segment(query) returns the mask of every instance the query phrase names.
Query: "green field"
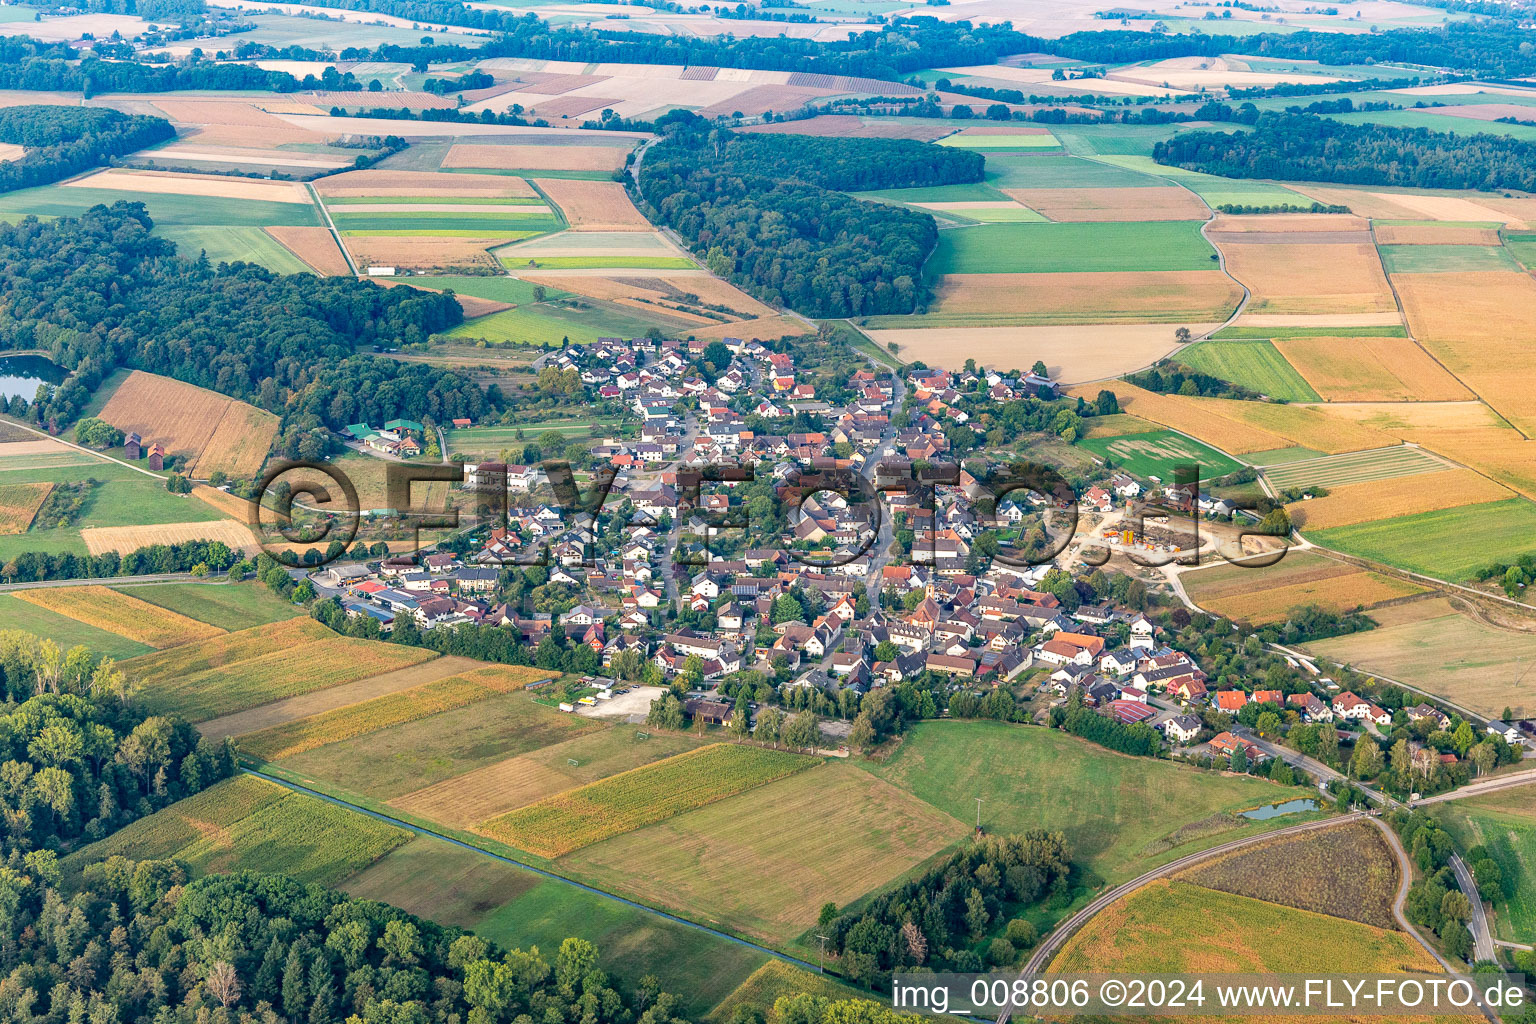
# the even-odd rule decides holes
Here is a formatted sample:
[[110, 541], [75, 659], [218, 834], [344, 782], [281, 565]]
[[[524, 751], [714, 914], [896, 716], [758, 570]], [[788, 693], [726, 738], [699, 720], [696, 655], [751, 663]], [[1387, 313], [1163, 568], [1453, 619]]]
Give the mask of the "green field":
[[[1442, 114], [1426, 110], [1401, 109], [1397, 110], [1358, 112], [1328, 115], [1331, 119], [1354, 124], [1376, 124], [1401, 128], [1422, 128], [1444, 133], [1448, 132], [1464, 135], [1486, 134], [1504, 136], [1523, 141], [1536, 141], [1536, 126], [1528, 124], [1510, 124]], [[1498, 102], [1518, 101], [1517, 97], [1498, 96]], [[1490, 97], [1477, 97], [1482, 102], [1490, 102]]]
[[465, 213], [437, 212], [405, 212], [397, 213], [332, 211], [332, 218], [339, 229], [349, 233], [368, 231], [379, 233], [429, 232], [442, 233], [469, 231], [481, 236], [492, 237], [511, 231], [516, 233], [550, 231], [563, 227], [563, 222], [548, 215], [547, 209], [513, 206], [504, 213], [469, 212]]
[[280, 274], [313, 273], [310, 267], [259, 227], [186, 225], [161, 228], [157, 225], [156, 234], [176, 244], [179, 253], [193, 259], [202, 251], [212, 263], [243, 261], [260, 265]]
[[1229, 381], [1269, 397], [1291, 401], [1321, 401], [1320, 397], [1281, 355], [1267, 339], [1245, 339], [1241, 340], [1206, 340], [1181, 350], [1172, 358], [1194, 370]]
[[1528, 233], [1522, 233], [1514, 234], [1506, 233], [1504, 237], [1506, 249], [1521, 263], [1528, 269], [1536, 268], [1536, 234]]
[[0, 628], [23, 630], [53, 640], [66, 649], [75, 645], [85, 645], [96, 655], [124, 659], [149, 652], [148, 646], [21, 600], [12, 594], [0, 594]]
[[0, 483], [35, 481], [74, 482], [95, 479], [102, 483], [93, 490], [76, 526], [30, 531], [24, 534], [0, 535], [0, 559], [7, 559], [26, 551], [87, 553], [79, 532], [82, 527], [135, 526], [188, 522], [208, 522], [223, 518], [217, 511], [197, 498], [169, 493], [160, 480], [112, 462], [95, 461], [87, 463], [48, 469], [6, 469], [6, 462], [0, 462]]
[[1192, 463], [1199, 464], [1202, 480], [1223, 476], [1240, 468], [1240, 463], [1195, 440], [1169, 430], [1160, 429], [1117, 436], [1080, 439], [1076, 444], [1102, 458], [1112, 458], [1118, 466], [1139, 477], [1155, 476], [1166, 481], [1173, 480], [1176, 465]]
[[1104, 222], [986, 225], [943, 231], [926, 269], [933, 276], [953, 274], [1203, 270], [1214, 268], [1214, 251], [1199, 232], [1201, 221], [1163, 221], [1159, 222]]
[[[1216, 340], [1237, 339], [1255, 339], [1274, 340], [1304, 337], [1336, 337], [1342, 329], [1337, 327], [1246, 327], [1230, 326], [1215, 332], [1211, 337]], [[1350, 337], [1407, 337], [1406, 329], [1400, 326], [1366, 326], [1346, 328]]]
[[494, 197], [384, 196], [328, 196], [325, 200], [325, 206], [368, 205], [422, 205], [427, 204], [450, 205], [478, 205], [537, 206], [548, 208], [544, 201], [535, 197]]
[[985, 158], [985, 184], [998, 188], [1106, 188], [1156, 186], [1165, 183], [1137, 168], [1119, 163], [1118, 159], [1092, 160], [1055, 153], [1011, 153], [989, 152]]
[[937, 145], [948, 147], [988, 151], [1001, 150], [1035, 150], [1060, 148], [1061, 144], [1056, 138], [1048, 134], [1036, 135], [978, 135], [952, 135], [938, 141]]
[[1009, 199], [1004, 193], [987, 185], [976, 183], [968, 184], [877, 190], [849, 193], [857, 198], [890, 201], [901, 203], [982, 201], [1003, 201]]
[[1286, 204], [1308, 206], [1313, 200], [1283, 187], [1256, 180], [1228, 178], [1157, 163], [1149, 155], [1127, 154], [1106, 154], [1095, 158], [1128, 171], [1170, 178], [1198, 194], [1211, 207], [1226, 204], [1263, 205]]
[[215, 585], [191, 583], [178, 583], [120, 587], [116, 589], [135, 598], [208, 623], [229, 631], [236, 631], [299, 616], [303, 611], [257, 582]]
[[1441, 471], [1447, 468], [1446, 464], [1416, 448], [1399, 446], [1390, 448], [1328, 456], [1311, 457], [1304, 454], [1279, 460], [1253, 461], [1266, 466], [1265, 476], [1275, 488], [1286, 489], [1297, 487], [1331, 487], [1347, 484], [1368, 482], [1421, 473]]
[[1324, 453], [1300, 447], [1291, 447], [1262, 452], [1245, 454], [1245, 459], [1252, 465], [1263, 467], [1279, 467], [1290, 463], [1325, 457]]
[[[411, 279], [414, 286], [453, 290], [458, 294], [471, 296], [518, 305], [535, 301], [534, 284], [515, 278], [504, 276], [481, 277], [475, 276], [446, 276]], [[558, 298], [568, 294], [557, 289], [545, 287], [545, 299]]]
[[1496, 936], [1507, 940], [1529, 943], [1536, 937], [1536, 788], [1518, 787], [1502, 792], [1441, 804], [1433, 812], [1450, 830], [1463, 851], [1477, 845], [1483, 845], [1501, 870], [1502, 892], [1493, 901]]
[[500, 260], [504, 266], [514, 270], [526, 268], [530, 261], [542, 269], [696, 269], [697, 265], [689, 258], [677, 256], [656, 256], [603, 257], [583, 256], [542, 256], [527, 258], [516, 258], [501, 255]]
[[1310, 532], [1307, 539], [1319, 545], [1451, 581], [1463, 581], [1494, 559], [1511, 562], [1524, 553], [1536, 553], [1536, 507], [1522, 498], [1466, 506]]
[[1388, 273], [1419, 273], [1517, 271], [1521, 268], [1504, 248], [1496, 246], [1454, 245], [1384, 245], [1378, 247], [1384, 267]]
[[156, 226], [160, 228], [191, 225], [239, 226], [257, 227], [285, 225], [317, 226], [322, 222], [314, 205], [201, 196], [187, 196], [131, 192], [111, 189], [51, 185], [0, 194], [0, 218], [13, 220], [28, 214], [52, 216], [77, 216], [94, 205], [128, 201], [143, 203]]
[[976, 820], [976, 797], [982, 797], [981, 824], [990, 832], [1019, 832], [1036, 826], [1063, 831], [1075, 858], [1099, 881], [1120, 882], [1184, 854], [1298, 819], [1288, 816], [1234, 827], [1220, 815], [1308, 794], [1255, 779], [1220, 776], [1163, 761], [1120, 755], [1058, 731], [1037, 727], [975, 721], [936, 721], [917, 724], [891, 758], [884, 763], [858, 762], [861, 766], [964, 821]]
[[652, 326], [660, 327], [671, 335], [679, 330], [672, 322], [649, 316], [639, 311], [619, 313], [594, 305], [576, 309], [543, 303], [526, 305], [477, 318], [459, 325], [444, 333], [443, 337], [484, 339], [490, 341], [512, 341], [558, 348], [566, 338], [574, 344], [594, 342], [601, 337], [640, 337]]

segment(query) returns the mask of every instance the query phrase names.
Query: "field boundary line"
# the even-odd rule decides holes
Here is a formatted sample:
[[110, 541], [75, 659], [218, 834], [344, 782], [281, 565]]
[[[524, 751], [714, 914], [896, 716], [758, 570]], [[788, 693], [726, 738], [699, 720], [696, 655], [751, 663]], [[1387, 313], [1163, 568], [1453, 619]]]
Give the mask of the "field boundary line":
[[315, 204], [319, 209], [327, 227], [355, 277], [360, 276], [357, 265], [350, 252], [346, 246], [335, 224], [327, 207], [312, 182], [304, 182], [305, 187]]
[[164, 482], [167, 477], [108, 455], [95, 451], [57, 436], [51, 435], [28, 424], [6, 417], [4, 421], [38, 435], [42, 438], [55, 441], [66, 446], [101, 460], [111, 462], [128, 468], [157, 480]]
[[[364, 807], [341, 798], [247, 766], [241, 766], [243, 772], [291, 790], [353, 811], [422, 836], [427, 836], [519, 868], [549, 880], [555, 881], [685, 927], [746, 948], [814, 973], [829, 974], [809, 962], [741, 937], [705, 925], [517, 859], [491, 851], [423, 825]], [[871, 993], [872, 997], [885, 1000], [879, 993]], [[830, 976], [842, 979], [841, 975], [830, 971]]]

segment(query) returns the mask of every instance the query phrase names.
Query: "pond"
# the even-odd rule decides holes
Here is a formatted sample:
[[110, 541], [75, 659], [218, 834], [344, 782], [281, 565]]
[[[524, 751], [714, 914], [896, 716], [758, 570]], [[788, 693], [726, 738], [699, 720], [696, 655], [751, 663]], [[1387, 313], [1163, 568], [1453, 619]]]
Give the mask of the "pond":
[[1286, 802], [1259, 807], [1241, 812], [1241, 816], [1253, 820], [1264, 820], [1287, 814], [1318, 809], [1318, 805], [1316, 800], [1304, 798], [1297, 798]]
[[35, 396], [40, 383], [59, 384], [65, 379], [66, 371], [45, 357], [33, 355], [0, 356], [0, 397], [8, 400], [19, 396], [31, 401]]

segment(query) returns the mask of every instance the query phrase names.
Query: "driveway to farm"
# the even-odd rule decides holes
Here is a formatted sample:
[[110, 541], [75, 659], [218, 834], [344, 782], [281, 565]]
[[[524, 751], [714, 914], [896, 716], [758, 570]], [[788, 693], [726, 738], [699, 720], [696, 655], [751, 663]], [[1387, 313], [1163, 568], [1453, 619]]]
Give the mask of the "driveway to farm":
[[141, 584], [172, 583], [193, 583], [213, 586], [228, 585], [227, 579], [222, 576], [216, 579], [195, 577], [190, 573], [166, 573], [134, 576], [79, 578], [16, 583], [0, 585], [0, 592], [92, 585], [119, 587]]
[[1453, 854], [1450, 860], [1458, 885], [1469, 901], [1473, 916], [1468, 926], [1474, 938], [1474, 961], [1497, 961], [1497, 956], [1481, 895], [1471, 872], [1458, 854]]

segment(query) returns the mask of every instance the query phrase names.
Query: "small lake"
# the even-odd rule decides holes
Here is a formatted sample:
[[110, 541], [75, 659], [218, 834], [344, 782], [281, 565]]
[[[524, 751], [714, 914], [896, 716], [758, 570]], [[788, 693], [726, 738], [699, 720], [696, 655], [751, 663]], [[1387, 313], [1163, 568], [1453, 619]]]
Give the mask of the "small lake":
[[9, 399], [20, 396], [32, 402], [41, 383], [56, 384], [64, 382], [66, 370], [44, 357], [33, 355], [0, 356], [0, 398]]
[[1277, 804], [1268, 805], [1241, 812], [1241, 816], [1253, 820], [1265, 820], [1287, 814], [1313, 810], [1317, 809], [1318, 805], [1316, 800], [1304, 798], [1300, 798]]

